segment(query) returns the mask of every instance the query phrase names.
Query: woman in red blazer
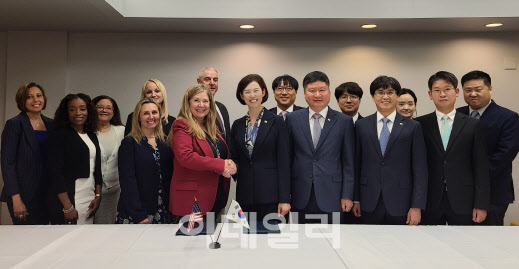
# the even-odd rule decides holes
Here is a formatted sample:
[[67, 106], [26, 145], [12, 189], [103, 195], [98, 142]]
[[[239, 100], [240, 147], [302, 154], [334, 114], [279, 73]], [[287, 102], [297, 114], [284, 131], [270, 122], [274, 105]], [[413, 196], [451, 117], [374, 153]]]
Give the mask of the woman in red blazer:
[[196, 85], [191, 87], [185, 92], [178, 118], [173, 124], [170, 137], [174, 155], [174, 168], [170, 190], [170, 210], [174, 215], [183, 216], [190, 214], [196, 197], [203, 216], [209, 212], [218, 213], [225, 205], [228, 196], [230, 184], [230, 176], [236, 172], [236, 167], [233, 161], [229, 159], [229, 149], [223, 138], [218, 132], [215, 124], [216, 110], [213, 96], [208, 87], [204, 85]]

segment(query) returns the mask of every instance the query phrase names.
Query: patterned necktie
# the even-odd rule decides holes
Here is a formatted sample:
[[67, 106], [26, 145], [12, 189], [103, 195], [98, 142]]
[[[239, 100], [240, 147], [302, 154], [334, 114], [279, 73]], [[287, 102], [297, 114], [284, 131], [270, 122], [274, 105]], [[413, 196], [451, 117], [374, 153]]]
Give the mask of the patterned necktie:
[[319, 122], [319, 120], [322, 116], [318, 113], [315, 113], [312, 117], [314, 118], [313, 131], [313, 138], [312, 138], [314, 147], [315, 149], [317, 145], [320, 137], [322, 128]]
[[471, 112], [470, 117], [472, 117], [478, 119], [479, 119], [479, 112], [476, 110], [475, 110]]
[[382, 118], [383, 123], [383, 127], [381, 131], [379, 141], [382, 155], [384, 155], [390, 135], [390, 132], [387, 124], [390, 120], [387, 118]]
[[286, 120], [286, 115], [289, 113], [286, 111], [282, 111], [278, 114], [283, 117], [284, 120]]
[[216, 114], [217, 123], [216, 121], [217, 124], [216, 124], [218, 128], [221, 133], [222, 136], [225, 140], [226, 136], [225, 131], [225, 126], [224, 128], [223, 122], [218, 112]]
[[448, 123], [448, 119], [449, 119], [448, 115], [444, 115], [441, 120], [442, 120], [441, 130], [440, 133], [444, 148], [446, 150], [451, 132], [452, 128], [452, 126]]

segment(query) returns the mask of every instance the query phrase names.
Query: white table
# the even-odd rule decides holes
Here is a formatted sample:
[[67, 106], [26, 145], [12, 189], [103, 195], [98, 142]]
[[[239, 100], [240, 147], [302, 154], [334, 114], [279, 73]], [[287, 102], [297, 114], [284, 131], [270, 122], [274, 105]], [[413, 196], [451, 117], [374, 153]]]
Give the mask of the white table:
[[441, 268], [493, 268], [519, 269], [519, 227], [462, 227], [446, 226], [430, 227], [343, 225], [336, 225], [325, 228], [314, 225], [285, 225], [279, 235], [252, 235], [242, 234], [236, 224], [231, 224], [222, 233], [220, 240], [223, 248], [215, 250], [208, 248], [209, 236], [188, 237], [175, 235], [178, 225], [94, 225], [72, 226], [0, 226], [0, 268], [172, 268], [351, 268]]

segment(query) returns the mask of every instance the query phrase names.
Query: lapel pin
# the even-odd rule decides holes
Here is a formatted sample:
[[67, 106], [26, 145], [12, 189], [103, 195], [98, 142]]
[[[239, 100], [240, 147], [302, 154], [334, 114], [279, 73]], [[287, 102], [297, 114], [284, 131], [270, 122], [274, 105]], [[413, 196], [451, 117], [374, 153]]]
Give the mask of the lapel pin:
[[267, 123], [267, 120], [264, 120], [264, 123]]
[[329, 119], [328, 117], [328, 121], [331, 121], [330, 117]]
[[403, 125], [403, 123], [400, 123], [400, 125]]

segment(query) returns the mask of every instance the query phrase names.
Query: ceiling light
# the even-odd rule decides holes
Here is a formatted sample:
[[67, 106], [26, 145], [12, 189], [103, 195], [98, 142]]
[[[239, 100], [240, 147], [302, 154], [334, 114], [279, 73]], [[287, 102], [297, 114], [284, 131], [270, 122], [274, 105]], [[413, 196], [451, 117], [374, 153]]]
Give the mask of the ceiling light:
[[256, 26], [252, 25], [241, 25], [240, 28], [243, 29], [252, 29]]
[[378, 26], [375, 24], [365, 24], [361, 26], [361, 27], [365, 29], [370, 29], [375, 28]]
[[484, 26], [490, 28], [493, 27], [499, 27], [503, 25], [502, 23], [489, 23], [491, 24], [487, 24]]

